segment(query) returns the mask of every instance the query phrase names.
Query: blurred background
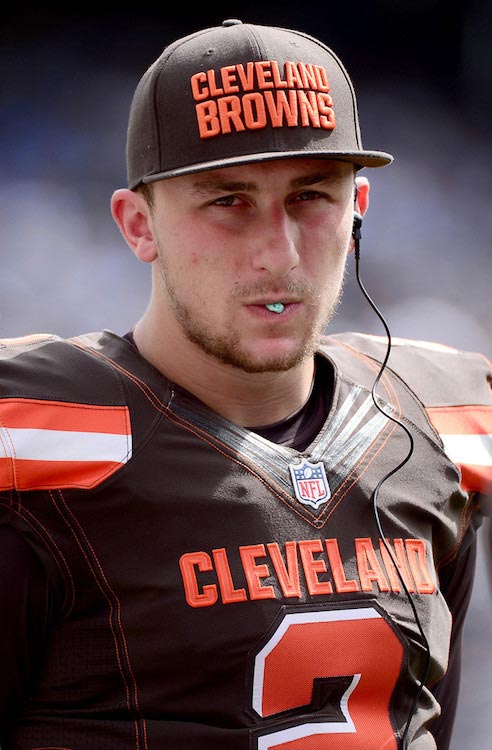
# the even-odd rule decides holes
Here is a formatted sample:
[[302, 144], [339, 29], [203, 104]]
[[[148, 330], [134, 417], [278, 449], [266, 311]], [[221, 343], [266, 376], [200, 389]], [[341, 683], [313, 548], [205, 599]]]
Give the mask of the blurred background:
[[[107, 327], [123, 335], [143, 312], [150, 287], [149, 267], [137, 261], [122, 240], [109, 212], [111, 191], [126, 184], [124, 152], [128, 111], [133, 91], [142, 73], [172, 39], [231, 17], [295, 28], [320, 37], [339, 54], [349, 70], [357, 91], [364, 146], [391, 152], [396, 161], [385, 169], [365, 170], [372, 183], [370, 210], [364, 222], [362, 277], [389, 322], [393, 336], [420, 338], [480, 352], [492, 359], [492, 251], [490, 237], [490, 193], [492, 89], [492, 7], [486, 0], [366, 0], [337, 5], [314, 1], [301, 3], [213, 3], [208, 8], [157, 9], [145, 3], [136, 10], [78, 6], [74, 9], [24, 6], [3, 8], [0, 32], [0, 261], [0, 337], [16, 336], [37, 330], [69, 335]], [[476, 582], [465, 632], [462, 689], [452, 750], [482, 750], [490, 744], [488, 717], [492, 703], [492, 625], [486, 535], [482, 532]], [[334, 331], [353, 329], [382, 335], [381, 325], [357, 289], [351, 265], [342, 304], [330, 329]]]

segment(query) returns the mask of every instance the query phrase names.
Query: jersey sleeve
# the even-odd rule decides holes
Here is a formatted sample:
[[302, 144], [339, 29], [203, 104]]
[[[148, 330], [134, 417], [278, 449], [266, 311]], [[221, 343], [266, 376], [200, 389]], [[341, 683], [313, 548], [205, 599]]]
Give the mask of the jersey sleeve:
[[[462, 489], [469, 493], [478, 493], [483, 496], [482, 511], [490, 515], [492, 507], [492, 364], [483, 354], [459, 350], [443, 345], [430, 342], [393, 338], [388, 365], [399, 378], [403, 380], [420, 401], [427, 417], [446, 455], [460, 469]], [[352, 343], [380, 362], [385, 358], [386, 338], [357, 334], [351, 334]]]
[[51, 586], [47, 572], [31, 548], [15, 530], [7, 526], [0, 525], [0, 662], [2, 666], [0, 672], [0, 743], [3, 743], [24, 699], [29, 692], [36, 677], [41, 661], [55, 607], [54, 590]]
[[440, 716], [432, 722], [430, 728], [439, 750], [446, 750], [450, 745], [458, 701], [460, 686], [460, 680], [462, 657], [462, 644], [463, 628], [471, 597], [476, 560], [477, 545], [475, 537], [473, 542], [466, 550], [465, 554], [458, 560], [457, 565], [448, 571], [443, 571], [440, 577], [440, 585], [452, 615], [452, 627], [448, 667], [445, 674], [432, 690], [441, 707]]
[[483, 509], [490, 513], [492, 497], [492, 365], [483, 355], [459, 351], [439, 346], [436, 350], [428, 350], [434, 354], [440, 377], [436, 384], [423, 382], [420, 387], [425, 409], [430, 422], [441, 439], [444, 450], [450, 460], [460, 469], [462, 480], [462, 488], [469, 493], [479, 493], [487, 499]]
[[450, 406], [437, 406], [426, 408], [429, 418], [442, 440], [444, 449], [449, 458], [460, 468], [462, 476], [462, 487], [469, 492], [479, 492], [489, 498], [489, 506], [492, 493], [492, 406], [481, 404], [469, 403]]

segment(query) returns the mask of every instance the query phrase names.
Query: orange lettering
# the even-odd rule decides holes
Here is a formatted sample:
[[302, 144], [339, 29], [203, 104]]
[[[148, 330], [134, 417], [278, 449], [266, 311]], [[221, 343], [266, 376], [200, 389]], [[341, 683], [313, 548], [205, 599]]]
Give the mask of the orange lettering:
[[386, 592], [390, 590], [382, 569], [379, 563], [370, 538], [361, 538], [355, 540], [357, 563], [360, 581], [362, 590], [367, 591], [372, 591], [372, 581], [376, 581], [380, 591]]
[[336, 126], [336, 120], [334, 111], [332, 107], [333, 102], [331, 96], [326, 93], [317, 93], [317, 100], [318, 108], [320, 115], [320, 126], [325, 129], [330, 130], [334, 129]]
[[248, 129], [252, 130], [264, 128], [266, 126], [267, 122], [265, 107], [263, 97], [260, 93], [252, 93], [243, 96], [243, 110], [245, 123]]
[[298, 72], [296, 64], [292, 62], [285, 62], [285, 75], [288, 87], [291, 88], [302, 88], [302, 79]]
[[344, 593], [355, 592], [359, 590], [359, 587], [355, 579], [346, 580], [345, 574], [339, 550], [337, 539], [326, 539], [325, 542], [329, 561], [337, 593]]
[[320, 128], [320, 123], [315, 92], [311, 91], [306, 92], [302, 91], [298, 91], [297, 94], [299, 101], [300, 118], [302, 126], [306, 127], [310, 124], [317, 128]]
[[392, 548], [388, 538], [386, 542], [393, 554], [393, 557], [396, 563], [396, 567], [382, 540], [380, 540], [380, 549], [383, 561], [391, 586], [392, 591], [397, 593], [401, 590], [399, 577], [397, 573], [398, 569], [409, 592], [414, 593], [414, 588], [406, 561], [405, 550], [402, 539], [395, 539], [393, 543], [394, 547]]
[[216, 603], [218, 598], [217, 589], [215, 585], [211, 584], [203, 586], [201, 594], [199, 590], [195, 572], [195, 566], [200, 571], [209, 571], [213, 570], [212, 562], [208, 554], [201, 552], [183, 554], [179, 561], [180, 568], [184, 585], [186, 600], [189, 605], [193, 607], [199, 607], [210, 606]]
[[215, 70], [211, 69], [207, 71], [207, 77], [209, 85], [210, 92], [210, 96], [216, 97], [223, 95], [224, 91], [223, 88], [217, 86], [215, 75]]
[[273, 88], [274, 85], [271, 79], [272, 75], [271, 65], [272, 66], [271, 61], [260, 61], [255, 63], [255, 68], [257, 77], [258, 85], [259, 89], [268, 89]]
[[230, 66], [226, 66], [221, 69], [221, 76], [223, 88], [225, 93], [228, 94], [234, 93], [239, 91], [239, 87], [236, 83], [236, 66], [232, 65]]
[[265, 557], [265, 547], [261, 544], [240, 547], [240, 555], [248, 586], [251, 599], [258, 600], [275, 598], [275, 592], [272, 586], [262, 586], [260, 582], [260, 578], [266, 578], [271, 574], [266, 564], [257, 564], [255, 558], [258, 557]]
[[213, 550], [213, 554], [223, 603], [225, 604], [243, 601], [247, 600], [246, 592], [244, 588], [236, 589], [235, 590], [225, 548]]
[[200, 137], [205, 138], [215, 136], [220, 133], [220, 122], [217, 116], [218, 110], [216, 102], [210, 99], [209, 101], [196, 105], [196, 112], [199, 129]]
[[264, 97], [273, 127], [282, 127], [285, 115], [286, 124], [291, 127], [297, 125], [298, 117], [297, 99], [295, 91], [289, 91], [287, 94], [281, 90], [274, 93], [269, 91], [265, 91]]
[[218, 108], [219, 110], [221, 133], [230, 133], [232, 129], [231, 124], [232, 123], [237, 131], [242, 131], [246, 129], [241, 119], [241, 100], [238, 96], [234, 96], [223, 97], [218, 100]]
[[287, 565], [286, 567], [280, 551], [278, 543], [271, 543], [267, 545], [279, 583], [285, 597], [301, 597], [299, 573], [297, 554], [297, 546], [295, 542], [287, 542], [285, 545], [285, 550]]
[[244, 66], [240, 64], [236, 66], [239, 79], [241, 83], [242, 87], [244, 91], [251, 91], [254, 86], [254, 63], [248, 62], [246, 65], [246, 71], [244, 70]]
[[206, 83], [207, 79], [206, 74], [202, 72], [196, 74], [191, 77], [191, 85], [193, 96], [196, 101], [200, 101], [206, 99], [210, 95], [207, 87], [201, 85]]
[[287, 88], [287, 82], [282, 79], [280, 71], [278, 65], [278, 61], [271, 61], [271, 67], [274, 87], [278, 89]]
[[333, 590], [330, 581], [321, 582], [318, 578], [318, 573], [326, 573], [327, 569], [324, 561], [320, 559], [314, 559], [314, 554], [323, 551], [323, 546], [321, 540], [317, 539], [315, 540], [307, 540], [299, 542], [299, 548], [304, 571], [307, 585], [309, 593], [313, 595], [332, 594]]
[[316, 78], [317, 83], [317, 87], [319, 91], [328, 92], [330, 89], [328, 78], [326, 71], [324, 67], [319, 65], [314, 65], [313, 68]]
[[303, 87], [307, 89], [317, 89], [317, 78], [316, 73], [312, 64], [298, 63], [298, 69], [303, 83]]
[[[284, 548], [277, 542], [239, 546], [238, 550], [241, 566], [235, 556], [235, 567], [231, 569], [227, 548], [214, 549], [210, 555], [202, 550], [184, 554], [178, 559], [187, 605], [197, 608], [214, 606], [220, 599], [225, 604], [258, 600], [274, 599], [278, 596], [300, 599], [305, 589], [312, 596], [351, 593], [362, 591], [373, 591], [375, 582], [381, 592], [401, 592], [403, 581], [409, 593], [432, 594], [436, 589], [425, 541], [417, 539], [379, 539], [379, 553], [370, 538], [356, 538], [354, 542], [359, 580], [347, 577], [337, 538], [285, 542]], [[236, 587], [233, 577], [233, 573], [244, 577], [248, 587]], [[299, 557], [305, 577], [301, 583]]]
[[413, 539], [406, 539], [405, 545], [409, 562], [413, 577], [415, 581], [418, 593], [432, 594], [435, 590], [435, 586], [430, 573], [427, 567], [425, 543], [421, 540]]

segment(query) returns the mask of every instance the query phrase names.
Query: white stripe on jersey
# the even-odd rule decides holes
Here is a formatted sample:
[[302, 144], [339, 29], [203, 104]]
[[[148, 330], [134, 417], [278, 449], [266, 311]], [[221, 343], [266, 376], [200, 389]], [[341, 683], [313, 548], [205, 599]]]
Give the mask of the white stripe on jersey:
[[492, 435], [482, 434], [473, 435], [459, 434], [441, 434], [442, 439], [445, 451], [449, 458], [456, 464], [467, 464], [479, 466], [492, 466]]
[[[131, 457], [131, 435], [89, 432], [37, 429], [9, 428], [8, 433], [8, 438], [0, 441], [5, 457], [17, 459], [47, 461], [74, 461], [109, 462], [126, 463]], [[0, 427], [0, 436], [4, 432]]]

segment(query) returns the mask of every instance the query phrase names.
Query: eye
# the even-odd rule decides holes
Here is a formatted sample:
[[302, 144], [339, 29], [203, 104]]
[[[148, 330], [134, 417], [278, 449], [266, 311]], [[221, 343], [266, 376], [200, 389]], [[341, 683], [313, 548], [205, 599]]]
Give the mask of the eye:
[[213, 201], [211, 205], [222, 207], [233, 207], [242, 205], [245, 202], [237, 195], [232, 194], [230, 195], [225, 195], [218, 198]]
[[303, 202], [314, 201], [324, 197], [323, 194], [318, 191], [314, 190], [304, 190], [294, 196], [294, 202]]

